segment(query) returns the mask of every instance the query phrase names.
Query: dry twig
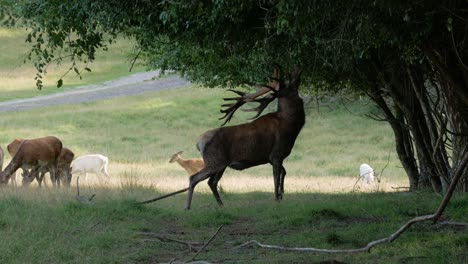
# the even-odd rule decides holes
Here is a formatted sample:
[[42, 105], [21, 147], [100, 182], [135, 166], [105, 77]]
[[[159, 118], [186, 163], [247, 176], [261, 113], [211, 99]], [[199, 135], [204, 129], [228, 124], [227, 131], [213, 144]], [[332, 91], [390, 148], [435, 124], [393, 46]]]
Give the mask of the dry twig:
[[213, 235], [203, 246], [203, 247], [198, 250], [195, 254], [189, 261], [189, 262], [193, 261], [200, 252], [207, 247], [209, 243], [213, 240], [220, 231], [224, 225], [221, 225]]
[[[181, 244], [188, 246], [191, 251], [195, 251], [199, 248], [198, 247], [202, 245], [202, 243], [196, 242], [189, 242], [176, 239], [168, 237], [165, 235], [149, 232], [141, 232], [140, 234], [144, 236], [152, 237], [158, 239], [159, 241], [166, 242], [173, 242]], [[150, 239], [143, 239], [143, 241], [149, 241], [151, 242], [156, 240]]]
[[78, 176], [77, 179], [77, 196], [75, 197], [79, 202], [83, 203], [88, 204], [92, 203], [92, 199], [96, 196], [95, 195], [94, 193], [90, 198], [88, 198], [84, 196], [80, 196], [79, 181], [79, 177], [81, 176]]
[[180, 193], [186, 192], [189, 189], [187, 188], [179, 190], [175, 192], [174, 192], [164, 195], [148, 200], [137, 203], [139, 204], [145, 204], [153, 202], [169, 197], [173, 196]]
[[464, 222], [448, 221], [444, 221], [440, 222], [440, 225], [451, 225], [455, 226], [466, 227], [468, 228], [468, 223]]

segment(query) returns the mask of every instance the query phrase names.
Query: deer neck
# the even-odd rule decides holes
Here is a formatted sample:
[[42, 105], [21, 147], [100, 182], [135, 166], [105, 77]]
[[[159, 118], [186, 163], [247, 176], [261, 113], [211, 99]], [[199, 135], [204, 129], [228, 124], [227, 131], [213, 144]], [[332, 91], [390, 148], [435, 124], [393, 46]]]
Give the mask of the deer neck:
[[10, 177], [20, 166], [20, 163], [10, 162], [7, 167], [6, 167], [4, 171], [0, 172], [0, 182], [3, 183], [7, 183]]
[[296, 95], [297, 96], [282, 97], [278, 98], [278, 111], [279, 115], [284, 117], [286, 120], [290, 120], [293, 122], [297, 122], [302, 123], [301, 128], [305, 121], [305, 117], [303, 101], [300, 97]]
[[178, 158], [176, 161], [179, 165], [185, 168], [187, 167], [187, 160], [186, 160], [182, 158]]

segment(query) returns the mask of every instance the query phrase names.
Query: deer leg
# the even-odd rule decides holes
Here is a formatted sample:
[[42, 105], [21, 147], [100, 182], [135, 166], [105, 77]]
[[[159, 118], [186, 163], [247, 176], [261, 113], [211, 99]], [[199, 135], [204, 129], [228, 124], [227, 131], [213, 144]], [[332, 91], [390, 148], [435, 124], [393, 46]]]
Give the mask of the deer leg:
[[9, 176], [7, 180], [7, 184], [8, 183], [8, 179], [9, 179], [11, 179], [11, 183], [15, 186], [17, 185], [16, 180], [16, 172], [12, 173], [14, 174], [9, 175]]
[[284, 180], [286, 175], [286, 171], [284, 167], [282, 165], [281, 167], [281, 171], [280, 176], [281, 174], [280, 186], [280, 188], [281, 200], [284, 193]]
[[103, 166], [102, 171], [104, 175], [108, 178], [109, 178], [108, 171], [107, 170], [107, 166], [105, 166], [107, 165]]
[[204, 180], [213, 175], [213, 173], [207, 169], [206, 170], [205, 168], [200, 171], [190, 176], [188, 192], [186, 204], [185, 209], [189, 210], [191, 206], [191, 202], [193, 194], [193, 192], [195, 187], [199, 182]]
[[45, 172], [41, 172], [40, 174], [36, 175], [36, 179], [39, 185], [39, 187], [42, 187], [42, 180], [43, 182]]
[[217, 185], [223, 174], [225, 169], [221, 169], [223, 170], [219, 171], [215, 174], [210, 177], [208, 183], [213, 194], [214, 195], [217, 202], [220, 207], [223, 207], [223, 204], [218, 192], [217, 187]]
[[50, 175], [50, 179], [53, 187], [57, 186], [56, 185], [56, 175], [55, 175], [51, 172], [49, 172]]
[[61, 179], [62, 181], [61, 176], [62, 176], [57, 169], [53, 169], [53, 172], [56, 176], [55, 175], [56, 179], [58, 188], [59, 187], [61, 186]]
[[24, 171], [22, 175], [23, 176], [22, 181], [22, 185], [25, 187], [29, 186], [34, 179], [35, 179], [38, 174], [39, 167], [35, 167], [29, 171]]
[[59, 187], [60, 186], [60, 182], [59, 175], [58, 176], [55, 169], [52, 169], [49, 171], [53, 187], [57, 187], [57, 186]]
[[273, 168], [274, 186], [275, 200], [278, 201], [279, 201], [283, 198], [282, 197], [280, 190], [281, 179], [282, 165], [278, 164], [273, 164]]

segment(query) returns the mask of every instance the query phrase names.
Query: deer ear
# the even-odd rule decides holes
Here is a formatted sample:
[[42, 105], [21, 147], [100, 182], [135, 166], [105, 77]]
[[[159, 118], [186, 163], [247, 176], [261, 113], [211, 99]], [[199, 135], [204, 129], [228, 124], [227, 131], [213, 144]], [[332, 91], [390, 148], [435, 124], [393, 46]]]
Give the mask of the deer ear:
[[183, 152], [184, 151], [181, 151], [177, 152], [177, 155], [181, 155]]
[[292, 79], [298, 79], [300, 78], [302, 73], [302, 69], [298, 68], [297, 68], [293, 70], [292, 69], [291, 75]]
[[290, 84], [298, 87], [300, 83], [301, 73], [302, 75], [302, 70], [299, 68], [295, 68], [297, 69], [292, 70], [290, 74]]

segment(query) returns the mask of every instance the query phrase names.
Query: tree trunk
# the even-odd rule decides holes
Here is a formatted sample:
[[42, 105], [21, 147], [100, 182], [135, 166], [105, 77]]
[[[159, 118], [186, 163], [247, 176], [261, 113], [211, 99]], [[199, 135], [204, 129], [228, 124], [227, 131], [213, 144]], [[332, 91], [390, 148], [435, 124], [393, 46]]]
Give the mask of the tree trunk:
[[[451, 51], [444, 50], [440, 51], [430, 48], [425, 48], [425, 53], [434, 67], [437, 73], [436, 77], [440, 85], [442, 95], [446, 106], [449, 122], [450, 122], [453, 151], [452, 155], [453, 167], [456, 167], [465, 151], [468, 151], [468, 68], [462, 62], [458, 55]], [[465, 169], [459, 189], [468, 192], [468, 169]]]
[[409, 131], [406, 127], [404, 117], [400, 109], [396, 109], [397, 114], [394, 114], [382, 96], [382, 91], [375, 85], [370, 95], [371, 99], [377, 104], [384, 114], [392, 129], [394, 133], [396, 146], [396, 151], [402, 165], [408, 177], [410, 186], [410, 191], [417, 190], [420, 176], [419, 172], [414, 155], [411, 141], [411, 137]]

